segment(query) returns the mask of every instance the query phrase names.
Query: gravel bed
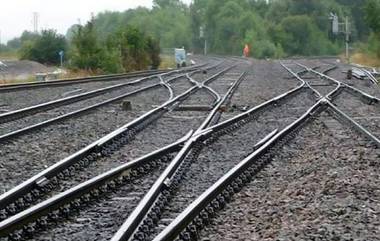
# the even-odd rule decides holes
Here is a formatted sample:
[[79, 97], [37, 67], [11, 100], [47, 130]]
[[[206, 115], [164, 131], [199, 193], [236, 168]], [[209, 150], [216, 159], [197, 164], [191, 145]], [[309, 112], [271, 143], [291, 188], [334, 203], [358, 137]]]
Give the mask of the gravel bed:
[[[0, 135], [2, 135], [19, 129], [51, 119], [86, 107], [96, 104], [101, 102], [139, 89], [153, 84], [158, 83], [158, 78], [153, 79], [145, 81], [141, 83], [131, 86], [122, 87], [110, 92], [88, 99], [80, 101], [67, 105], [63, 106], [47, 111], [35, 114], [21, 119], [6, 123], [0, 125]], [[183, 83], [179, 83], [178, 86], [184, 85]], [[165, 77], [164, 79], [171, 78], [169, 77]], [[167, 95], [169, 98], [169, 91]], [[176, 75], [171, 75], [172, 77]], [[174, 84], [177, 80], [173, 82]]]
[[380, 103], [369, 105], [362, 102], [359, 98], [348, 93], [344, 91], [336, 98], [334, 102], [337, 106], [337, 107], [348, 115], [368, 130], [380, 139]]
[[[32, 125], [66, 114], [76, 111], [89, 106], [94, 105], [115, 97], [134, 91], [143, 87], [144, 86], [137, 85], [135, 86], [131, 86], [120, 88], [114, 91], [110, 92], [88, 99], [80, 101], [67, 105], [63, 106], [50, 110], [34, 114], [8, 123], [0, 124], [0, 135], [2, 135]], [[165, 89], [163, 90], [161, 86], [161, 90], [153, 90], [156, 91], [163, 92], [167, 91], [167, 98], [169, 98], [169, 92]], [[126, 97], [128, 98], [134, 98], [133, 97]]]
[[207, 106], [207, 105], [211, 107], [212, 104], [215, 103], [216, 99], [214, 97], [210, 92], [205, 89], [201, 88], [203, 89], [199, 89], [192, 95], [181, 104], [184, 105], [198, 105]]
[[116, 103], [103, 107], [91, 112], [86, 115], [70, 119], [64, 121], [47, 127], [41, 130], [20, 137], [8, 143], [0, 144], [0, 154], [2, 157], [0, 161], [0, 178], [1, 188], [0, 192], [2, 193], [19, 183], [34, 175], [49, 166], [70, 155], [121, 126], [131, 121], [151, 109], [154, 104], [166, 102], [168, 96], [167, 89], [162, 88], [148, 91], [126, 99], [132, 101], [132, 111], [123, 111], [120, 103]]
[[233, 72], [224, 74], [223, 76], [215, 81], [211, 82], [208, 86], [218, 93], [222, 98], [224, 95], [235, 81], [237, 80], [242, 73], [240, 73], [236, 70], [233, 70]]
[[321, 65], [325, 64], [336, 65], [338, 66], [338, 68], [329, 72], [328, 73], [327, 75], [336, 79], [337, 80], [347, 84], [376, 97], [380, 99], [380, 87], [372, 84], [368, 79], [360, 80], [361, 79], [352, 78], [351, 80], [347, 79], [347, 71], [352, 68], [352, 66], [329, 59], [321, 59], [317, 60], [302, 60], [301, 62], [306, 65], [309, 66], [315, 65], [317, 64]]
[[[177, 96], [188, 90], [190, 88], [194, 86], [188, 79], [184, 77], [170, 84], [172, 88], [175, 95], [176, 96]], [[221, 65], [216, 68], [211, 69], [206, 72], [202, 73], [197, 73], [192, 75], [191, 78], [200, 83], [201, 83], [212, 76], [213, 75], [220, 71], [221, 71], [224, 66], [225, 65]]]
[[[323, 112], [316, 120], [303, 128], [298, 136], [280, 149], [271, 163], [222, 210], [207, 228], [200, 233], [202, 240], [380, 240], [380, 213], [379, 164], [380, 150], [330, 116], [327, 112]], [[167, 101], [168, 95], [166, 88], [158, 88], [124, 99], [132, 102], [132, 110], [126, 111], [121, 108], [121, 101], [97, 109], [79, 117], [69, 119], [0, 145], [0, 194], [94, 141], [136, 118], [161, 103]], [[260, 113], [254, 120], [234, 132], [223, 136], [210, 146], [204, 147], [197, 159], [193, 161], [177, 191], [168, 204], [152, 234], [151, 238], [168, 225], [178, 214], [229, 170], [253, 151], [256, 143], [276, 129], [281, 130], [299, 117], [317, 101], [310, 91], [303, 90], [286, 101]], [[86, 207], [76, 214], [51, 226], [45, 231], [39, 232], [33, 240], [109, 240], [130, 214], [163, 170], [166, 164], [130, 184], [124, 186]], [[222, 121], [230, 118], [296, 87], [300, 83], [281, 66], [279, 61], [270, 61], [235, 58], [227, 59], [191, 56], [199, 64], [207, 61], [209, 66], [226, 59], [218, 68], [192, 76], [200, 83], [233, 63], [238, 65], [208, 85], [222, 96], [243, 71], [247, 71], [247, 75], [233, 96], [230, 107], [222, 116]], [[170, 111], [136, 135], [135, 139], [107, 157], [101, 158], [68, 180], [63, 180], [60, 187], [47, 195], [44, 199], [74, 186], [95, 176], [171, 143], [184, 136], [188, 131], [197, 129], [209, 112], [203, 111]], [[333, 101], [338, 107], [380, 138], [380, 105], [366, 105], [355, 96], [343, 92]], [[4, 109], [34, 104], [57, 98], [64, 93], [80, 88], [98, 88], [91, 85], [58, 87], [31, 91], [9, 93], [0, 98], [0, 108], [4, 100], [11, 102]], [[97, 97], [75, 103], [0, 126], [0, 134], [90, 105], [125, 92], [125, 88]], [[332, 77], [347, 83], [346, 74], [341, 72], [348, 67], [331, 59], [301, 59], [284, 61], [293, 71], [298, 72], [304, 69], [294, 63], [299, 62], [309, 67], [321, 66], [317, 71], [321, 72], [333, 64], [337, 64], [339, 68], [328, 73]], [[184, 101], [181, 105], [211, 105], [216, 99], [202, 88]], [[187, 79], [181, 78], [171, 84], [176, 96], [193, 86]], [[380, 96], [372, 86], [366, 86], [365, 81], [352, 80], [354, 86], [373, 95]], [[306, 74], [301, 77], [312, 84], [327, 83], [312, 74]], [[335, 86], [314, 87], [325, 94], [333, 90]], [[157, 78], [148, 83], [158, 82]], [[82, 93], [74, 92], [67, 95]]]
[[[38, 240], [45, 240], [45, 237], [54, 237], [54, 240], [68, 240], [69, 236], [71, 241], [73, 237], [83, 240], [91, 240], [98, 239], [105, 240], [110, 238], [127, 217], [154, 181], [158, 176], [161, 170], [157, 170], [150, 174], [151, 178], [142, 179], [142, 186], [140, 183], [141, 179], [132, 186], [123, 187], [120, 191], [84, 210], [81, 214], [71, 218], [68, 222], [65, 222], [45, 232], [38, 236]], [[60, 189], [48, 195], [53, 195], [88, 179], [134, 159], [171, 143], [182, 137], [189, 131], [198, 127], [206, 117], [206, 112], [183, 112], [177, 111], [168, 113], [142, 132], [137, 135], [135, 140], [120, 149], [109, 157], [105, 158], [93, 163], [80, 174], [62, 182]], [[121, 213], [120, 210], [126, 210]]]
[[380, 198], [379, 186], [380, 182], [380, 167], [377, 161], [380, 155], [380, 150], [372, 146], [366, 141], [324, 113], [317, 120], [306, 126], [294, 140], [284, 146], [273, 159], [272, 163], [257, 175], [252, 182], [242, 189], [224, 209], [218, 213], [216, 217], [208, 227], [200, 233], [200, 240], [208, 241], [215, 240], [325, 240], [379, 240], [380, 234], [379, 226]]
[[179, 186], [174, 197], [170, 201], [163, 213], [156, 229], [151, 238], [162, 230], [186, 207], [196, 198], [242, 159], [254, 151], [254, 145], [271, 132], [276, 129], [280, 130], [300, 116], [313, 105], [314, 101], [309, 100], [308, 92], [304, 92], [289, 100], [285, 104], [264, 112], [256, 119], [237, 131], [222, 137], [215, 143], [210, 146], [203, 149], [198, 159], [194, 161], [184, 175], [184, 179]]
[[[83, 240], [109, 240], [112, 236], [126, 219], [163, 170], [163, 166], [161, 169], [149, 173], [149, 177], [144, 178], [133, 183], [133, 186], [127, 185], [117, 192], [89, 207], [84, 209], [80, 214], [75, 216], [68, 221], [61, 223], [38, 236], [38, 240], [45, 240], [45, 238], [54, 237], [54, 240], [73, 240], [73, 237]], [[191, 112], [175, 112], [167, 114], [141, 133], [137, 135], [135, 140], [125, 146], [113, 154], [110, 157], [104, 158], [92, 164], [82, 172], [69, 180], [63, 181], [59, 191], [63, 191], [94, 176], [95, 176], [150, 152], [169, 144], [184, 136], [189, 130], [194, 129], [199, 126], [206, 116]], [[55, 192], [48, 195], [57, 194]]]
[[193, 84], [186, 78], [181, 78], [176, 81], [172, 83], [170, 83], [170, 85], [173, 90], [175, 96], [177, 96], [181, 94], [186, 91], [192, 87], [193, 87]]
[[290, 74], [280, 65], [279, 61], [249, 60], [249, 64], [246, 69], [248, 72], [246, 76], [237, 89], [231, 100], [231, 107], [228, 112], [227, 112], [222, 115], [222, 119], [225, 120], [230, 118], [262, 103], [295, 88], [300, 82], [290, 77]]
[[[28, 90], [18, 91], [12, 91], [8, 93], [2, 93], [0, 97], [0, 112], [4, 112], [18, 109], [39, 104], [54, 100], [63, 98], [75, 95], [102, 88], [124, 83], [132, 82], [132, 81], [144, 78], [144, 77], [137, 77], [133, 78], [128, 78], [120, 80], [110, 81], [96, 82], [92, 82], [80, 84], [75, 84], [66, 86], [54, 87], [48, 87]], [[159, 82], [159, 78], [154, 78], [150, 79], [144, 80], [137, 86], [145, 86]], [[179, 74], [174, 73], [169, 75], [165, 76], [165, 79], [173, 77]]]
[[137, 158], [145, 155], [151, 152], [161, 148], [174, 142], [186, 135], [189, 131], [197, 128], [206, 117], [207, 113], [199, 112], [183, 112], [178, 111], [174, 112], [170, 112], [166, 114], [137, 135], [135, 139], [121, 148], [109, 157], [104, 157], [97, 161], [92, 163], [84, 170], [67, 180], [62, 181], [59, 189], [48, 195], [50, 196], [66, 190], [76, 185], [111, 169], [131, 161]]
[[0, 102], [2, 109], [3, 113], [5, 110], [9, 111], [18, 109], [42, 103], [53, 100], [84, 93], [90, 91], [122, 83], [130, 82], [139, 78], [129, 78], [127, 79], [119, 80], [115, 81], [99, 82], [92, 82], [80, 84], [67, 85], [58, 87], [49, 87], [41, 88], [19, 91], [14, 91], [6, 93], [1, 93], [0, 98]]
[[77, 240], [89, 241], [96, 240], [110, 240], [137, 205], [164, 169], [164, 165], [159, 169], [158, 169], [146, 176], [138, 179], [129, 184], [123, 186], [116, 191], [104, 197], [85, 208], [81, 210], [78, 214], [70, 216], [70, 219], [60, 222], [55, 226], [49, 228], [45, 231], [40, 233], [31, 240], [54, 240], [58, 241]]
[[[209, 105], [211, 106], [216, 100], [213, 94], [209, 91], [205, 89], [200, 89], [193, 95], [184, 102], [183, 105], [200, 105], [204, 106]], [[212, 89], [211, 85], [215, 86], [224, 81], [224, 79], [236, 70], [233, 68], [222, 75], [220, 76], [216, 79], [208, 84]], [[227, 67], [229, 65], [225, 63], [216, 69], [211, 70], [213, 71], [209, 71], [204, 75], [200, 75], [200, 79], [201, 78], [203, 77], [203, 81], [220, 71]], [[228, 88], [223, 92], [219, 93], [221, 97], [227, 92]], [[197, 79], [195, 79], [199, 82], [203, 82]]]

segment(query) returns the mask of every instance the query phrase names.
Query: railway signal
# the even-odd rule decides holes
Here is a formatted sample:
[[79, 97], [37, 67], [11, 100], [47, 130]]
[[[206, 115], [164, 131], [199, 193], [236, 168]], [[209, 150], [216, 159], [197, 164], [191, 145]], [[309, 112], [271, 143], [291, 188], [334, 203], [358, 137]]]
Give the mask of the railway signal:
[[204, 55], [207, 55], [207, 38], [205, 36], [205, 27], [201, 26], [200, 29], [200, 39], [204, 39]]
[[64, 51], [62, 50], [60, 51], [58, 52], [60, 53], [58, 53], [60, 57], [60, 63], [61, 69], [63, 67], [63, 63]]
[[339, 22], [339, 17], [334, 13], [330, 13], [330, 18], [332, 21], [332, 33], [335, 35], [343, 34], [345, 35], [345, 39], [346, 51], [345, 55], [348, 62], [350, 61], [349, 52], [349, 45], [351, 34], [350, 24], [348, 16], [345, 17], [345, 21], [343, 22]]

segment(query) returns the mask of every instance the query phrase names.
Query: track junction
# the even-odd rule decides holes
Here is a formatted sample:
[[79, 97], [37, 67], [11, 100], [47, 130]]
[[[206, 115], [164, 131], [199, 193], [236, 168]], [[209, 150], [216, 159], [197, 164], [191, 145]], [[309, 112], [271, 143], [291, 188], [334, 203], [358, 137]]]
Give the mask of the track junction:
[[379, 207], [380, 88], [371, 80], [347, 80], [344, 71], [351, 67], [336, 62], [332, 59], [306, 59], [275, 61], [260, 61], [247, 59], [214, 57], [200, 59], [201, 64], [179, 70], [99, 77], [94, 79], [59, 81], [49, 84], [10, 86], [0, 88], [4, 111], [0, 116], [1, 173], [0, 220], [0, 239], [9, 240], [235, 240], [335, 240], [378, 240]]

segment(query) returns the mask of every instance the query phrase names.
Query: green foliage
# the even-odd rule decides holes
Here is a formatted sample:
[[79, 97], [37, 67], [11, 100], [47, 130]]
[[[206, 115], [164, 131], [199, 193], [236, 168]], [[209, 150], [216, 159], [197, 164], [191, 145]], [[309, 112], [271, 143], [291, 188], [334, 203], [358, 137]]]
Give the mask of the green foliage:
[[[241, 55], [243, 48], [247, 43], [251, 48], [252, 56], [258, 58], [278, 58], [295, 55], [330, 55], [339, 54], [344, 48], [344, 36], [332, 36], [331, 31], [331, 21], [329, 17], [330, 12], [337, 13], [341, 22], [344, 16], [348, 16], [351, 23], [352, 37], [351, 41], [369, 41], [370, 45], [366, 49], [380, 55], [380, 0], [271, 0], [268, 5], [267, 0], [195, 0], [188, 6], [179, 0], [154, 0], [152, 9], [141, 7], [121, 12], [113, 12], [107, 11], [99, 14], [84, 26], [76, 24], [69, 29], [66, 36], [70, 45], [70, 65], [74, 68], [93, 70], [101, 70], [105, 72], [117, 72], [144, 69], [149, 67], [156, 68], [160, 65], [160, 48], [166, 48], [184, 47], [198, 53], [202, 52], [205, 40], [207, 40], [209, 51], [216, 54]], [[21, 49], [24, 57], [38, 59], [43, 62], [51, 62], [53, 55], [42, 57], [42, 52], [53, 53], [46, 38], [43, 42], [40, 35], [25, 31], [22, 36], [8, 42], [6, 49]], [[200, 27], [204, 28], [204, 36], [200, 37]], [[54, 56], [57, 62], [59, 56]], [[42, 49], [37, 51], [37, 47]]]
[[370, 27], [375, 33], [380, 33], [380, 0], [368, 0], [365, 6], [365, 13], [366, 11], [365, 19], [367, 23]]
[[152, 69], [158, 69], [161, 63], [160, 53], [161, 51], [160, 46], [160, 42], [157, 40], [151, 37], [148, 37], [147, 40], [147, 50], [151, 61], [151, 65]]
[[[57, 34], [55, 30], [43, 30], [40, 35], [35, 36], [30, 40], [23, 40], [23, 45], [20, 51], [20, 55], [21, 59], [25, 59], [32, 60], [42, 63], [49, 64], [58, 64], [60, 61], [59, 54], [58, 56], [59, 51], [65, 51], [67, 47], [66, 40], [64, 36]], [[24, 37], [22, 35], [21, 39]]]
[[380, 5], [380, 0], [368, 0], [366, 4], [364, 9], [366, 14], [365, 16], [365, 20], [373, 32], [370, 36], [369, 41], [369, 48], [368, 48], [372, 54], [375, 53], [380, 59]]
[[92, 21], [90, 21], [84, 26], [78, 26], [77, 30], [73, 34], [71, 42], [70, 58], [71, 62], [71, 66], [81, 69], [90, 70], [95, 70], [104, 68], [103, 62], [106, 58], [105, 57], [105, 53], [99, 43], [96, 35]]
[[28, 32], [30, 31], [24, 31], [20, 37], [12, 39], [7, 42], [7, 47], [14, 50], [18, 50], [22, 47], [24, 43], [29, 42], [33, 42], [37, 40], [40, 37], [38, 33]]
[[106, 40], [102, 40], [99, 38], [94, 26], [94, 19], [83, 26], [77, 26], [73, 33], [71, 41], [71, 67], [76, 68], [90, 70], [94, 71], [95, 70], [111, 73], [147, 69], [148, 67], [157, 68], [160, 64], [160, 60], [159, 56], [160, 50], [159, 43], [160, 42], [149, 36], [147, 36], [137, 28], [129, 26], [119, 28], [118, 30], [108, 36]]
[[168, 1], [156, 1], [155, 6], [152, 10], [143, 7], [123, 12], [105, 12], [97, 15], [94, 20], [94, 24], [96, 32], [102, 41], [106, 41], [109, 36], [117, 32], [121, 28], [127, 25], [134, 26], [143, 32], [159, 40], [162, 48], [185, 47], [190, 49], [191, 43], [191, 37], [190, 30], [191, 26], [189, 14], [187, 7], [178, 0], [172, 0]]

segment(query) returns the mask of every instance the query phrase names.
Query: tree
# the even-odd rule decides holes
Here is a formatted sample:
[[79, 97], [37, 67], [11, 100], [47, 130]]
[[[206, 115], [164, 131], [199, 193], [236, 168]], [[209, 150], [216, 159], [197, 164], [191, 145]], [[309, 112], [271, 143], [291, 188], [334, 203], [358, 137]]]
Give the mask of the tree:
[[153, 3], [153, 7], [156, 8], [181, 8], [185, 7], [183, 3], [179, 0], [154, 0]]
[[366, 16], [365, 14], [365, 19], [370, 28], [376, 33], [380, 33], [380, 0], [368, 0], [364, 8], [365, 10]]
[[41, 35], [37, 36], [35, 40], [25, 41], [21, 50], [21, 59], [25, 59], [32, 60], [47, 64], [59, 64], [60, 60], [58, 53], [67, 49], [67, 45], [66, 40], [64, 36], [59, 34], [54, 30], [43, 30]]
[[151, 62], [152, 69], [157, 69], [159, 66], [161, 62], [160, 53], [161, 52], [160, 47], [160, 42], [157, 40], [151, 37], [148, 37], [147, 40], [147, 50], [149, 54]]
[[104, 52], [98, 41], [94, 28], [93, 21], [91, 20], [84, 26], [77, 26], [77, 28], [74, 32], [72, 39], [72, 44], [70, 53], [71, 61], [71, 65], [77, 68], [89, 70], [94, 71], [98, 69], [102, 69], [102, 62], [105, 58]]
[[286, 17], [276, 29], [273, 34], [274, 34], [273, 39], [280, 44], [289, 55], [319, 55], [329, 53], [333, 53], [334, 49], [331, 42], [327, 38], [318, 28], [311, 18], [305, 15], [297, 15], [293, 16]]
[[111, 35], [108, 41], [109, 45], [109, 49], [118, 49], [119, 53], [120, 53], [121, 63], [125, 71], [139, 70], [146, 69], [150, 66], [157, 69], [160, 63], [160, 58], [159, 56], [160, 52], [159, 41], [150, 36], [148, 36], [138, 29], [138, 28], [130, 26], [125, 26], [127, 27], [120, 28], [118, 32], [113, 35]]
[[374, 47], [372, 47], [376, 53], [379, 58], [380, 58], [380, 13], [379, 15], [380, 9], [380, 0], [368, 0], [364, 8], [365, 10], [366, 15], [365, 16], [365, 20], [373, 32], [371, 36], [370, 41]]
[[20, 37], [12, 39], [7, 42], [7, 46], [12, 49], [16, 50], [20, 49], [23, 45], [24, 43], [29, 42], [33, 42], [37, 40], [40, 37], [38, 33], [36, 33], [28, 31], [24, 31]]

